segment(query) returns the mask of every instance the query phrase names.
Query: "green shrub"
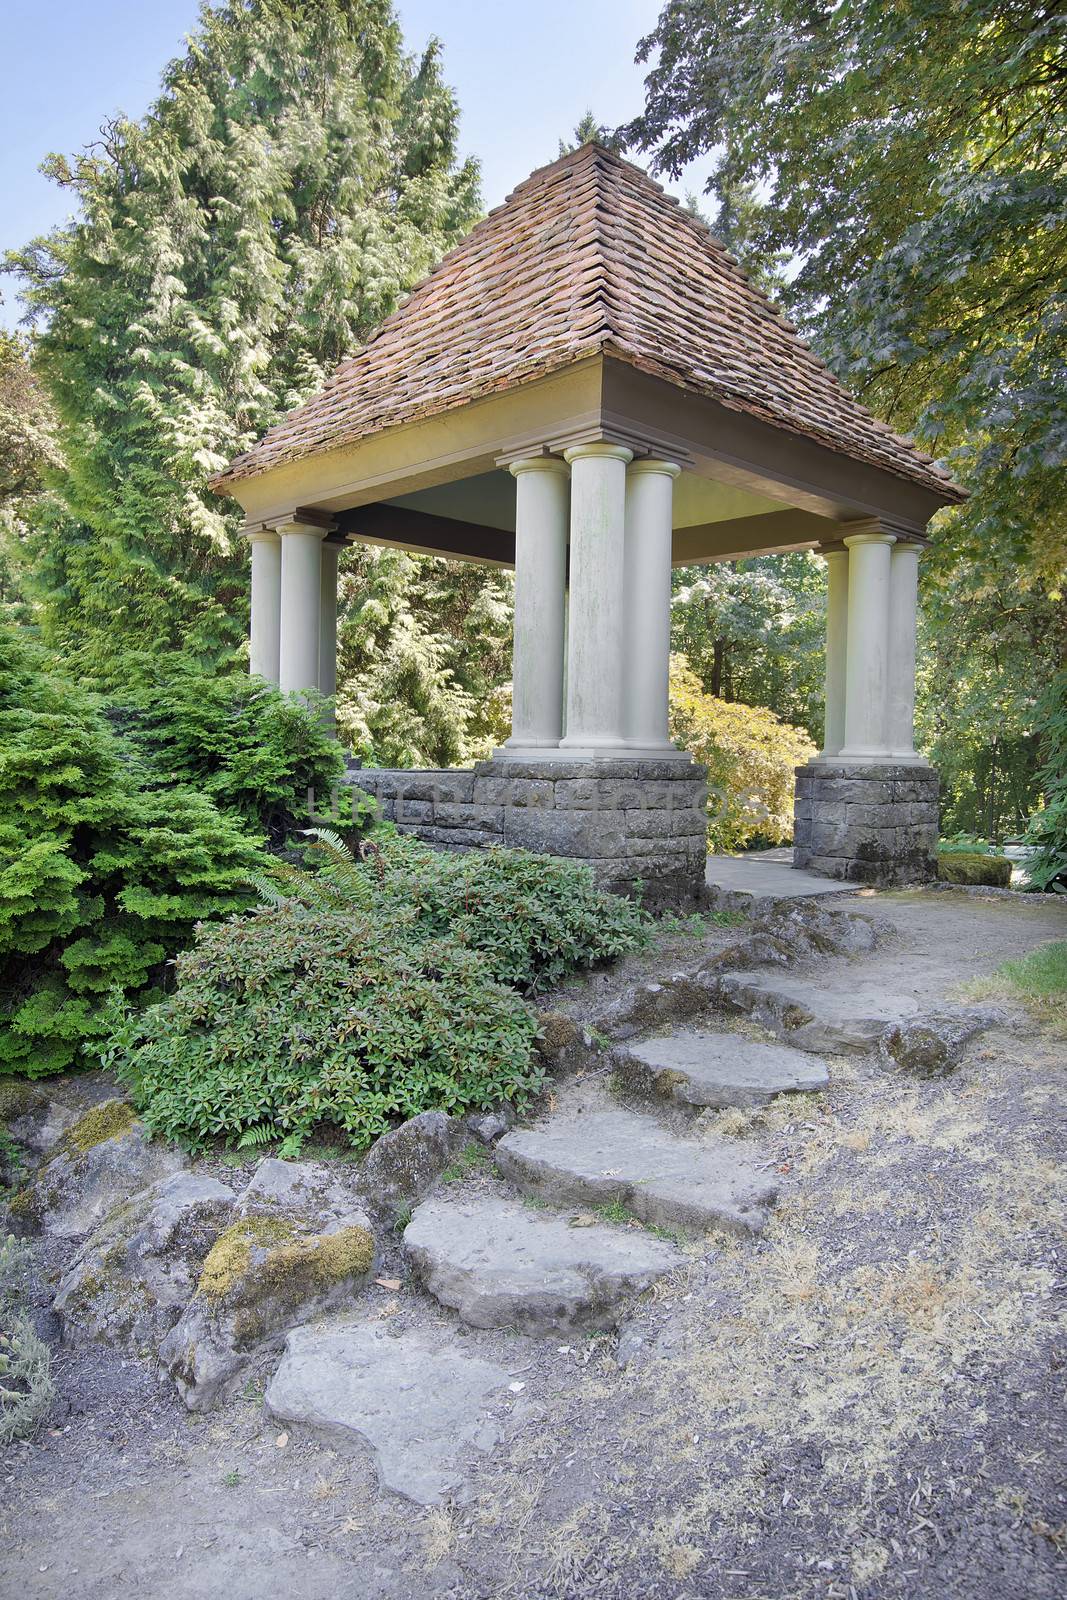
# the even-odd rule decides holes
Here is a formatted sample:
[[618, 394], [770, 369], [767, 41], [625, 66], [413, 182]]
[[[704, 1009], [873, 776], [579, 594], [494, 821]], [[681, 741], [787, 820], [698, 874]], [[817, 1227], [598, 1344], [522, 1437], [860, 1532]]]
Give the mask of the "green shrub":
[[938, 876], [941, 881], [963, 885], [1010, 886], [1012, 873], [1012, 861], [1007, 857], [954, 850], [940, 853], [938, 859]]
[[706, 693], [684, 656], [672, 656], [670, 671], [670, 721], [672, 738], [708, 768], [708, 847], [713, 851], [736, 851], [764, 843], [775, 845], [792, 839], [795, 768], [816, 755], [816, 748], [804, 730], [793, 726], [763, 707], [725, 701]]
[[362, 905], [388, 914], [412, 912], [414, 931], [422, 938], [446, 937], [479, 954], [487, 976], [531, 994], [551, 986], [572, 972], [610, 960], [643, 946], [650, 936], [651, 921], [632, 901], [598, 890], [591, 869], [584, 864], [502, 847], [459, 853], [438, 852], [410, 836], [378, 834], [366, 864], [355, 865], [338, 837], [319, 829], [312, 849], [321, 866], [315, 875], [279, 868], [276, 877], [281, 892], [308, 906]]
[[142, 1001], [158, 984], [165, 959], [188, 941], [198, 920], [225, 915], [249, 903], [248, 877], [264, 857], [240, 826], [192, 788], [163, 788], [117, 735], [89, 697], [48, 670], [42, 652], [11, 630], [0, 631], [0, 1073], [18, 1071], [37, 1078], [83, 1060], [105, 1031], [101, 1001], [113, 988]]
[[178, 654], [160, 659], [136, 658], [126, 664], [127, 683], [110, 694], [107, 716], [160, 782], [192, 786], [256, 832], [279, 844], [307, 814], [307, 791], [314, 790], [320, 801], [329, 794], [344, 768], [340, 747], [329, 735], [321, 718], [261, 679], [238, 672], [211, 678]]
[[540, 1086], [538, 1059], [532, 1051], [537, 1019], [516, 993], [489, 979], [483, 957], [448, 940], [425, 939], [412, 911], [349, 908], [342, 914], [289, 903], [197, 930], [194, 947], [177, 958], [177, 989], [164, 1002], [118, 1025], [106, 1060], [128, 1084], [150, 1128], [197, 1150], [214, 1138], [258, 1144], [285, 1137], [293, 1148], [318, 1125], [338, 1125], [359, 1148], [394, 1124], [429, 1108], [458, 1113], [508, 1100], [521, 1107]]

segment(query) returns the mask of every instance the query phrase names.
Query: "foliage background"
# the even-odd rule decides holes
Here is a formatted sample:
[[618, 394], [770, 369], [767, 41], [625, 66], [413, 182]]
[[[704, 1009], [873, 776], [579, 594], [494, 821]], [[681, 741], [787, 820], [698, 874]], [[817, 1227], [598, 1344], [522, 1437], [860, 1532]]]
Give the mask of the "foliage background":
[[1067, 440], [1067, 14], [1058, 0], [845, 0], [837, 6], [786, 0], [669, 0], [638, 54], [650, 64], [645, 110], [617, 135], [672, 175], [694, 156], [714, 154], [714, 225], [744, 262], [770, 284], [842, 380], [881, 415], [943, 457], [972, 494], [968, 504], [937, 519], [934, 552], [922, 562], [923, 642], [919, 722], [924, 748], [943, 772], [946, 832], [966, 828], [996, 836], [1022, 826], [1046, 783], [1051, 740], [1047, 688], [1067, 662], [1067, 619], [1063, 599], [1067, 544], [1061, 487]]

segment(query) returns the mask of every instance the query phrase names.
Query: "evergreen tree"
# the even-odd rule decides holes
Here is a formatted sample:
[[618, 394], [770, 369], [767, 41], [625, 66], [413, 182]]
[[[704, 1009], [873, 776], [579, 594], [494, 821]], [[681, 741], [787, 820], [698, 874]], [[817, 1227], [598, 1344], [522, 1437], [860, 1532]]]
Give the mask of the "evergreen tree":
[[457, 107], [442, 79], [436, 41], [417, 62], [406, 56], [389, 0], [232, 0], [205, 8], [184, 55], [165, 70], [161, 96], [140, 123], [119, 118], [74, 162], [53, 155], [46, 168], [77, 200], [78, 219], [8, 258], [28, 282], [27, 305], [44, 322], [36, 362], [58, 414], [64, 467], [53, 474], [54, 502], [35, 553], [47, 635], [89, 668], [107, 668], [118, 636], [135, 648], [184, 648], [211, 662], [234, 647], [245, 626], [246, 565], [233, 545], [238, 513], [207, 490], [207, 479], [317, 385], [470, 225], [479, 207], [477, 166], [456, 163]]
[[462, 562], [410, 555], [401, 551], [354, 545], [342, 557], [340, 587], [338, 728], [342, 737], [368, 762], [391, 766], [449, 766], [489, 755], [510, 733], [510, 706], [504, 686], [510, 675], [512, 580], [508, 574]]

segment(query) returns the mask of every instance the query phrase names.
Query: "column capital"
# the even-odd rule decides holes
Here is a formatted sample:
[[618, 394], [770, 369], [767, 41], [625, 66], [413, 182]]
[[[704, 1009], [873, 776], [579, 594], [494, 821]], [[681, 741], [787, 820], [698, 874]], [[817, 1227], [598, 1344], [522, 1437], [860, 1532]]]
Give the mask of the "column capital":
[[569, 470], [566, 462], [558, 457], [550, 455], [522, 456], [508, 463], [508, 470], [514, 476], [532, 472], [547, 472], [569, 477]]
[[315, 536], [324, 541], [332, 530], [328, 527], [295, 517], [279, 520], [274, 526], [274, 531], [281, 537], [292, 534], [299, 534]]
[[239, 536], [251, 544], [262, 541], [270, 542], [277, 540], [278, 536], [275, 528], [265, 525], [246, 527], [239, 530]]
[[564, 459], [568, 464], [578, 459], [595, 458], [618, 460], [628, 465], [633, 459], [633, 451], [627, 447], [605, 441], [594, 441], [568, 447], [564, 452]]
[[845, 547], [849, 549], [859, 546], [865, 546], [878, 545], [891, 546], [896, 543], [896, 535], [880, 530], [864, 531], [847, 534], [842, 541]]
[[628, 471], [630, 476], [641, 474], [663, 475], [675, 479], [680, 475], [682, 468], [678, 463], [667, 459], [652, 456], [636, 458], [630, 463]]

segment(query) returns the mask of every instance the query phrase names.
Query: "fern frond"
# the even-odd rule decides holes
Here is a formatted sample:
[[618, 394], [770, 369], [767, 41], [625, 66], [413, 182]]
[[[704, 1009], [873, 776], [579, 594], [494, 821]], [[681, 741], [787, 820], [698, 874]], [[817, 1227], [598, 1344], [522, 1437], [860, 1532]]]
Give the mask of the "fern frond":
[[335, 890], [318, 876], [281, 859], [275, 859], [269, 863], [264, 871], [251, 874], [248, 879], [265, 904], [277, 906], [299, 904], [310, 910], [323, 911], [342, 909], [349, 903], [349, 899]]
[[279, 883], [266, 873], [258, 872], [250, 875], [247, 881], [257, 894], [263, 903], [278, 907], [290, 904], [292, 897], [284, 893]]
[[308, 848], [322, 858], [317, 881], [329, 884], [347, 903], [365, 907], [372, 902], [371, 888], [366, 874], [343, 839], [333, 830], [316, 827], [301, 831], [312, 841]]
[[239, 1139], [236, 1146], [237, 1150], [264, 1146], [274, 1142], [281, 1137], [273, 1124], [260, 1124], [246, 1130]]

